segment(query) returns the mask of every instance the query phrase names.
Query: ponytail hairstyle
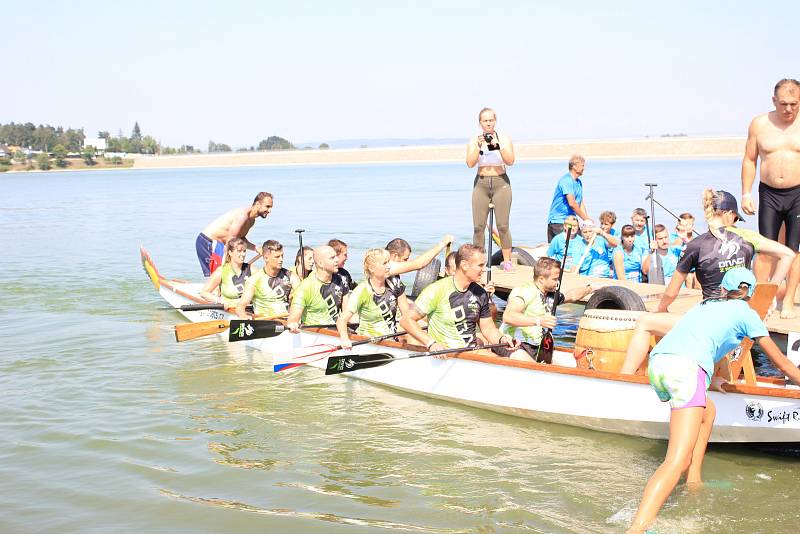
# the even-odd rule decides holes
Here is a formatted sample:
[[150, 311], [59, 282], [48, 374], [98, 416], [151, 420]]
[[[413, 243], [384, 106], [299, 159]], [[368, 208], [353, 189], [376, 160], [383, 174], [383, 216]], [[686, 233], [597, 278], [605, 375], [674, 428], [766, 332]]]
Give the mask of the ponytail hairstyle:
[[743, 283], [739, 285], [738, 289], [732, 291], [728, 291], [726, 295], [727, 300], [749, 300], [749, 292], [750, 288], [748, 284]]
[[722, 196], [716, 191], [710, 188], [705, 188], [703, 191], [702, 196], [704, 215], [708, 223], [709, 229], [715, 237], [720, 237], [717, 227], [711, 224], [714, 217], [718, 217], [722, 215], [724, 211], [717, 209], [718, 203], [722, 201]]

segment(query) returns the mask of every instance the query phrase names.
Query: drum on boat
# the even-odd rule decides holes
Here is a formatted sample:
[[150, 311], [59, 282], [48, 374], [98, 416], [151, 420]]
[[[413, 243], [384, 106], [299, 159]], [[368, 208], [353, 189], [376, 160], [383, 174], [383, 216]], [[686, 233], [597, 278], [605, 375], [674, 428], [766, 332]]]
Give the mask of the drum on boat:
[[[580, 320], [574, 348], [574, 353], [578, 367], [618, 373], [624, 362], [627, 348], [634, 331], [638, 317], [646, 312], [638, 311], [603, 309], [591, 309], [586, 311]], [[646, 359], [636, 374], [644, 374], [647, 367]]]

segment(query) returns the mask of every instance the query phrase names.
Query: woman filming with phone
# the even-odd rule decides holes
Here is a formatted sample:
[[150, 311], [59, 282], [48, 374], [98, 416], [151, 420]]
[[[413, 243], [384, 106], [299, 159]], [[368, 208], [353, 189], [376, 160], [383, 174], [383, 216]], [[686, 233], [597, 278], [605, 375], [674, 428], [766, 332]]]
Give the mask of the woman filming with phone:
[[506, 168], [514, 163], [515, 159], [513, 144], [508, 136], [495, 132], [496, 115], [493, 109], [483, 108], [479, 114], [480, 133], [469, 141], [467, 148], [466, 161], [468, 168], [478, 167], [472, 194], [472, 211], [474, 232], [472, 244], [485, 249], [485, 227], [491, 204], [493, 204], [497, 227], [500, 236], [503, 261], [502, 266], [505, 271], [513, 271], [511, 259], [512, 240], [509, 225], [510, 211], [512, 200], [512, 190]]

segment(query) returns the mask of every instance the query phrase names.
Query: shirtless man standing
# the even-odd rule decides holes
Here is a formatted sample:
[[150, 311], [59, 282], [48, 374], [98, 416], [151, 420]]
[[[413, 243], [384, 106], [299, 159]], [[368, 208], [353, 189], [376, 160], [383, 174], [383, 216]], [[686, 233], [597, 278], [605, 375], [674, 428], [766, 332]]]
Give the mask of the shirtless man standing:
[[217, 218], [204, 229], [198, 236], [196, 240], [196, 251], [204, 276], [208, 277], [216, 268], [220, 266], [225, 255], [225, 246], [228, 240], [237, 237], [244, 239], [247, 249], [261, 253], [261, 249], [246, 239], [246, 235], [255, 223], [257, 217], [266, 218], [272, 210], [273, 204], [273, 197], [271, 193], [265, 192], [260, 192], [256, 196], [251, 206], [234, 209]]
[[[750, 124], [741, 173], [742, 189], [742, 208], [745, 214], [754, 214], [756, 210], [752, 199], [751, 188], [755, 179], [757, 159], [761, 158], [759, 193], [759, 233], [777, 242], [781, 226], [785, 224], [785, 245], [797, 253], [800, 246], [800, 121], [796, 121], [800, 107], [800, 82], [793, 79], [782, 79], [776, 84], [772, 100], [776, 110], [755, 117]], [[800, 253], [795, 258], [789, 275], [781, 313], [782, 318], [795, 317], [794, 304], [794, 295], [800, 279]], [[754, 269], [758, 280], [768, 280], [774, 264], [768, 260], [757, 261]]]

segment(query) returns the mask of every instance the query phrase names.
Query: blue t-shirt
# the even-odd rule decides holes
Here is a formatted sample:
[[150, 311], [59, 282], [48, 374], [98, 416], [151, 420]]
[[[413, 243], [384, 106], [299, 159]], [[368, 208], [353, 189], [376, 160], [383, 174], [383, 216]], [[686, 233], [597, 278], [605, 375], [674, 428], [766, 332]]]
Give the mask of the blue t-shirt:
[[583, 197], [582, 188], [582, 183], [579, 177], [575, 180], [569, 172], [560, 178], [555, 189], [548, 217], [548, 223], [563, 223], [567, 216], [571, 215], [575, 215], [575, 211], [569, 206], [566, 196], [570, 194], [574, 196], [576, 202], [580, 205]]
[[646, 252], [650, 250], [649, 241], [648, 236], [646, 228], [641, 234], [635, 234], [634, 242], [634, 246], [638, 246], [638, 247]]
[[651, 255], [651, 262], [656, 260], [654, 255], [658, 255], [661, 259], [661, 264], [663, 271], [664, 283], [668, 284], [672, 277], [676, 269], [677, 263], [680, 256], [680, 250], [673, 248], [669, 248], [666, 255], [662, 256], [657, 254]]
[[[584, 239], [579, 237], [576, 241], [573, 262], [577, 263], [583, 256], [583, 260], [579, 268], [578, 272], [583, 275], [610, 278], [612, 277], [611, 264], [611, 258], [608, 253], [607, 242], [604, 238], [597, 236], [588, 252], [586, 252], [587, 244]], [[573, 248], [571, 242], [570, 249]]]
[[709, 300], [694, 306], [680, 320], [656, 345], [651, 352], [651, 356], [662, 354], [684, 355], [694, 359], [709, 377], [713, 376], [715, 363], [722, 359], [727, 353], [736, 348], [745, 336], [754, 339], [770, 335], [766, 327], [755, 311], [744, 300]]
[[626, 252], [622, 244], [620, 244], [615, 250], [619, 250], [623, 258], [623, 265], [625, 273], [625, 279], [636, 282], [641, 282], [642, 276], [641, 269], [643, 260], [646, 255], [646, 251], [638, 246], [634, 242], [634, 244], [630, 253]]
[[[564, 259], [564, 253], [566, 237], [566, 231], [556, 235], [548, 246], [547, 255], [548, 256], [560, 262]], [[573, 233], [570, 238], [569, 249], [567, 253], [567, 260], [565, 265], [565, 269], [571, 268], [574, 262], [579, 260], [584, 248], [579, 245], [583, 242], [582, 237]]]

